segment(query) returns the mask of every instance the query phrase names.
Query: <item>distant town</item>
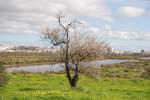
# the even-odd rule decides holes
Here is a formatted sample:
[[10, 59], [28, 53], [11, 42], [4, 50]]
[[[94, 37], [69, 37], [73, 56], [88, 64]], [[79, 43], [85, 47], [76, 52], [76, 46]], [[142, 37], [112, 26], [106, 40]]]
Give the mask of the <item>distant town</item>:
[[20, 46], [5, 45], [0, 45], [0, 52], [22, 52], [31, 53], [35, 53], [48, 52], [55, 52], [59, 49], [54, 48], [56, 49], [52, 49], [48, 47], [32, 46], [22, 46], [18, 45]]
[[[54, 53], [60, 49], [56, 48], [44, 47], [40, 46], [25, 46], [21, 45], [23, 46], [18, 45], [14, 46], [10, 45], [6, 45], [0, 44], [0, 52], [19, 52], [34, 53], [49, 52], [53, 52]], [[114, 50], [112, 47], [111, 49], [111, 53], [114, 54], [120, 55], [131, 54], [136, 54], [134, 53], [143, 54], [150, 54], [150, 51], [146, 51], [143, 49], [141, 49], [141, 50], [137, 52], [136, 50], [136, 52], [132, 51], [117, 50]]]

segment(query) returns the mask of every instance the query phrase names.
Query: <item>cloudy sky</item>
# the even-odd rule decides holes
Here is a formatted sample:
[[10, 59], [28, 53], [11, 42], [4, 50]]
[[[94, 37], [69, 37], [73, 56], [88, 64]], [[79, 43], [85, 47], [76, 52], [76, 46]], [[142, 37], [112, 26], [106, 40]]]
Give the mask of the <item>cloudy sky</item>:
[[150, 0], [0, 0], [0, 44], [24, 45], [45, 45], [41, 39], [40, 34], [41, 30], [44, 25], [54, 26], [56, 21], [55, 16], [58, 12], [62, 11], [66, 15], [72, 18], [75, 18], [81, 21], [83, 21], [92, 32], [97, 34], [101, 39], [109, 43], [114, 49], [121, 50], [135, 50], [137, 51], [143, 49], [150, 50]]

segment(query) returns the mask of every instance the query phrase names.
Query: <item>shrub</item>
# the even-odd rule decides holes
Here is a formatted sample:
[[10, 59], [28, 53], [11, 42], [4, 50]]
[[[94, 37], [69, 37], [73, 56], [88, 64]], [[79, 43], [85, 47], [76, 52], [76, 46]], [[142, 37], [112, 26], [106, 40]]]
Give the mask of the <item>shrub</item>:
[[93, 67], [88, 66], [90, 67], [80, 67], [79, 72], [84, 74], [85, 75], [94, 79], [99, 79], [101, 76], [101, 72], [100, 68], [99, 68], [94, 65], [93, 66]]

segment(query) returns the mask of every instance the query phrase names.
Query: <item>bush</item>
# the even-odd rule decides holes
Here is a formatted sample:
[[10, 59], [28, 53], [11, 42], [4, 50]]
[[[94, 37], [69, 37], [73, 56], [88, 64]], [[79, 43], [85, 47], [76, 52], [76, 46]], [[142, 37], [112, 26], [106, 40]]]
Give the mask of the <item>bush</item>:
[[6, 80], [6, 74], [5, 69], [1, 64], [0, 67], [0, 86], [3, 86], [6, 82], [7, 78]]
[[93, 67], [80, 67], [79, 72], [84, 74], [85, 75], [94, 79], [99, 79], [101, 76], [101, 72], [100, 68], [97, 67], [93, 65]]

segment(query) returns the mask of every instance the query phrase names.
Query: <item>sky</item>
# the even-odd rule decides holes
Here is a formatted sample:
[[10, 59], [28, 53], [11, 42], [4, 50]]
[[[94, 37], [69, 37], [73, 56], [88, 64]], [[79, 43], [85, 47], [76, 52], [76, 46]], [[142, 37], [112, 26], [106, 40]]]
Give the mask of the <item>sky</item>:
[[29, 45], [46, 46], [45, 42], [41, 38], [41, 31], [43, 26], [47, 25], [50, 27], [56, 26], [56, 14], [61, 11], [65, 15], [72, 19], [76, 19], [84, 23], [89, 31], [90, 30], [91, 34], [95, 34], [102, 40], [108, 43], [116, 50], [140, 51], [142, 49], [146, 50], [150, 50], [150, 0], [0, 0], [0, 44], [21, 45]]

